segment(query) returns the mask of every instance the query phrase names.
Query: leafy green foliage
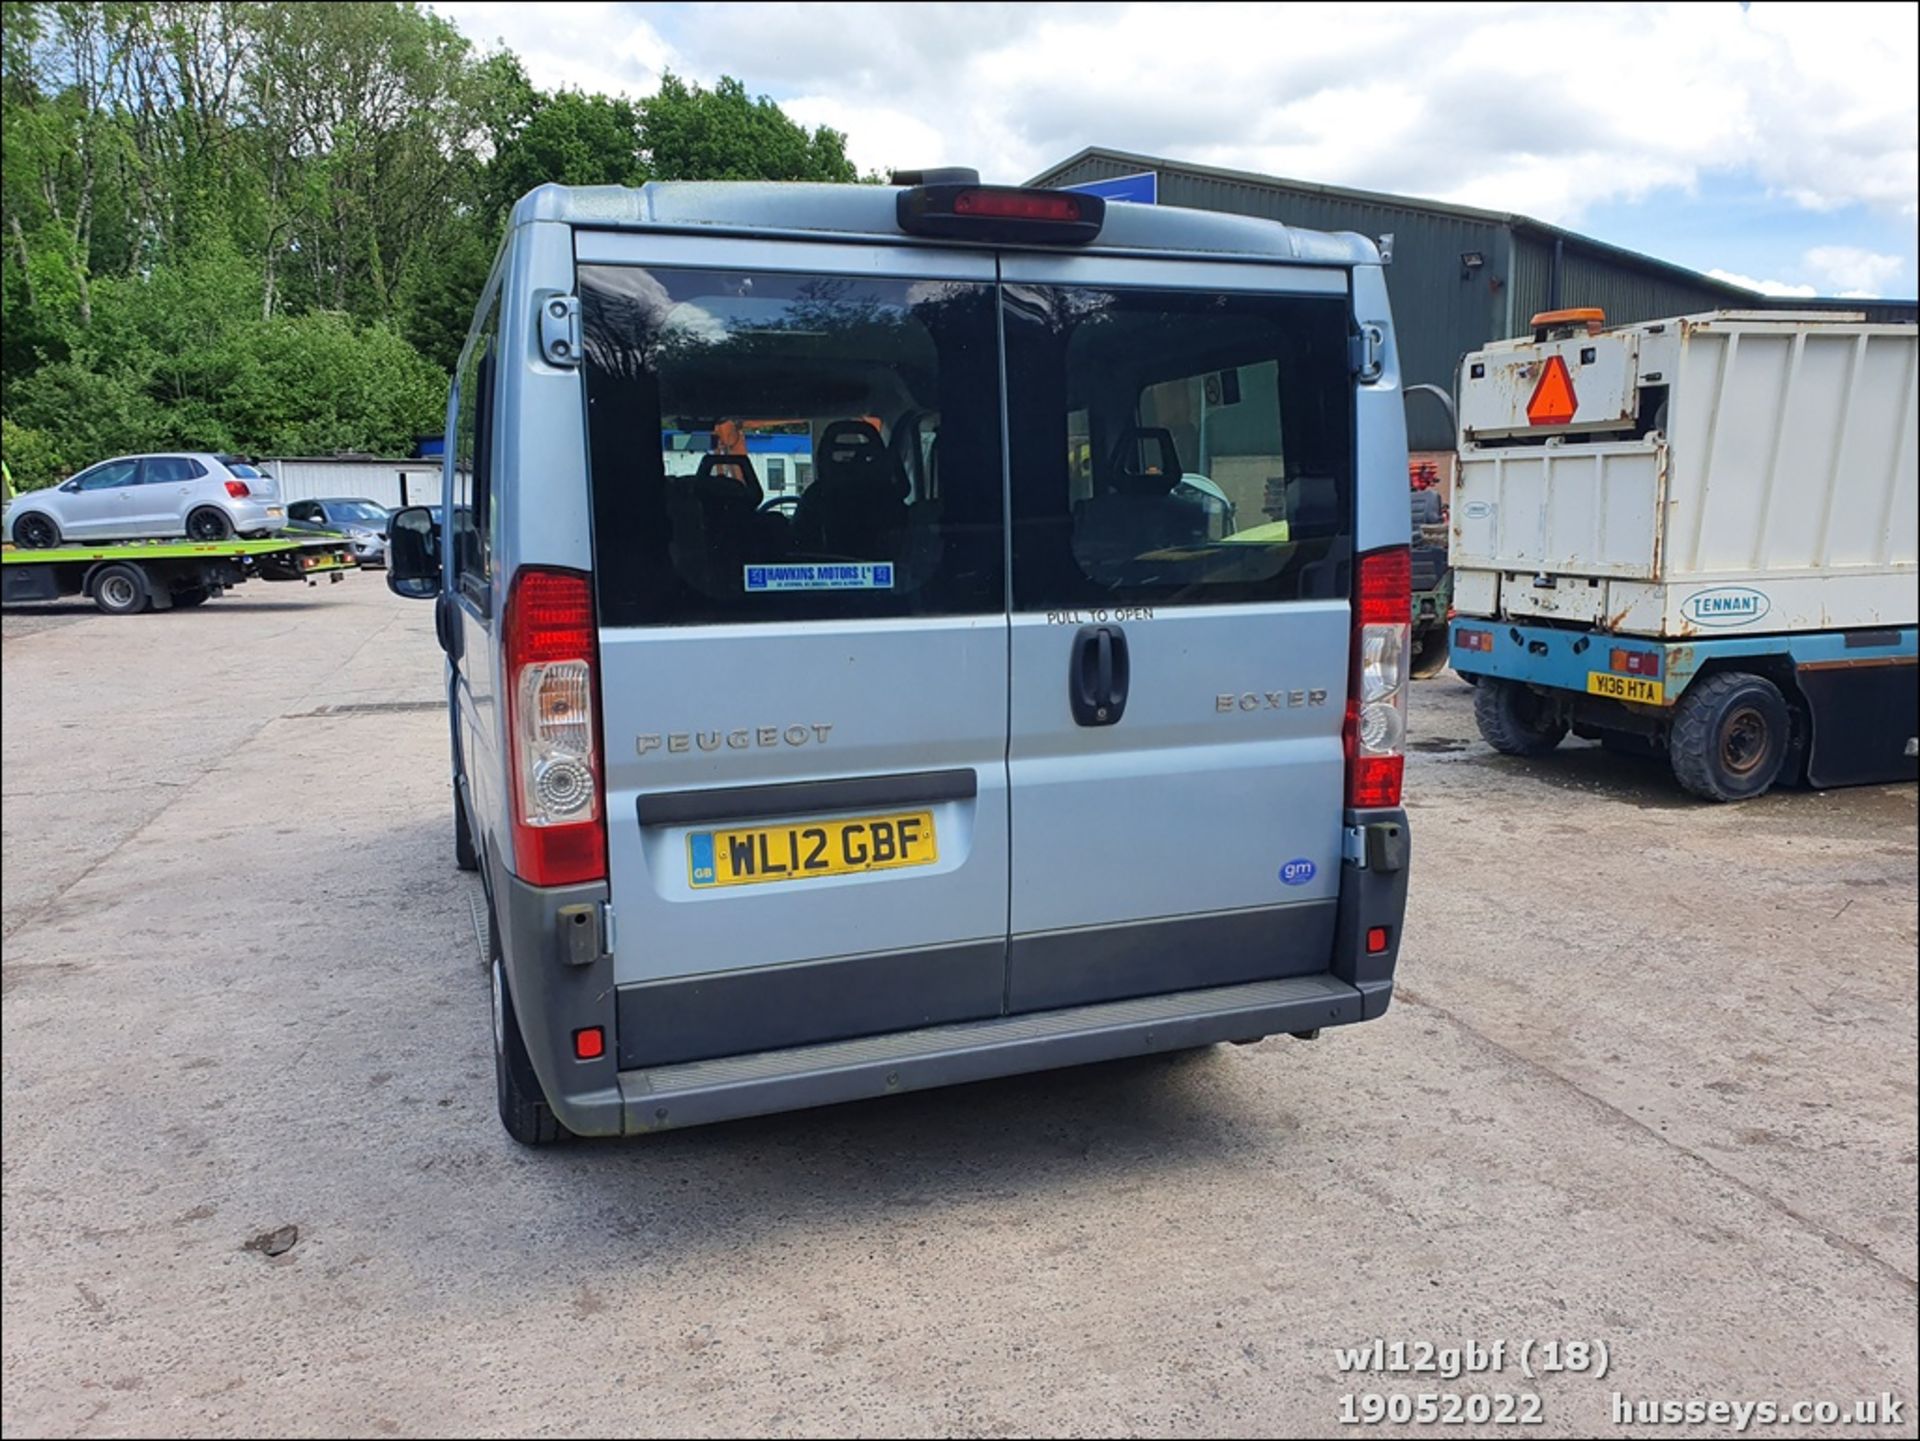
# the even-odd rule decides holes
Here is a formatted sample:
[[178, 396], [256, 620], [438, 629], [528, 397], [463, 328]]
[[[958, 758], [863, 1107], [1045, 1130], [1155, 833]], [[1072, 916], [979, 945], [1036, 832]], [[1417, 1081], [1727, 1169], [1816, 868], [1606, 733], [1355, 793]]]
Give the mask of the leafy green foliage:
[[511, 52], [477, 53], [450, 23], [413, 3], [342, 3], [338, 0], [159, 0], [4, 4], [0, 14], [0, 442], [16, 488], [34, 488], [117, 452], [188, 446], [264, 453], [403, 452], [443, 426], [447, 384], [512, 202], [541, 183], [630, 185], [657, 179], [856, 180], [837, 131], [805, 128], [731, 78], [709, 90], [670, 75], [650, 100], [537, 90]]

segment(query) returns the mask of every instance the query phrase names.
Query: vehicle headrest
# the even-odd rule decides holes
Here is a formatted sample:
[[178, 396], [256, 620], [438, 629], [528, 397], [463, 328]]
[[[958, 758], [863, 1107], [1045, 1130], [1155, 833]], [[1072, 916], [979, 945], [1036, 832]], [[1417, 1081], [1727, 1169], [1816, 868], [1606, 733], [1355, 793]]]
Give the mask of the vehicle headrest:
[[725, 485], [737, 487], [742, 495], [757, 507], [763, 498], [764, 493], [751, 459], [746, 456], [722, 452], [711, 452], [702, 455], [695, 477], [695, 483], [703, 488]]
[[904, 498], [908, 492], [907, 480], [895, 463], [876, 427], [866, 420], [844, 419], [830, 422], [823, 430], [816, 449], [816, 486], [823, 480], [833, 483], [861, 482], [884, 485]]
[[[1163, 427], [1128, 427], [1121, 434], [1111, 454], [1107, 483], [1117, 493], [1139, 496], [1167, 494], [1179, 484], [1183, 471], [1171, 432]], [[1158, 463], [1140, 458], [1143, 445], [1158, 448]]]

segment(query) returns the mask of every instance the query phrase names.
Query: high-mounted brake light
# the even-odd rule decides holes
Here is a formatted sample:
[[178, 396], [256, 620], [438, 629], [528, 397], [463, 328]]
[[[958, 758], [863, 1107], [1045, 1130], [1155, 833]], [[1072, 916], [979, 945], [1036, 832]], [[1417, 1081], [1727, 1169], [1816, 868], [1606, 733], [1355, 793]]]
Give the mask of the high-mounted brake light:
[[1347, 804], [1354, 808], [1386, 808], [1400, 805], [1403, 790], [1406, 698], [1409, 674], [1411, 603], [1410, 549], [1401, 545], [1366, 553], [1358, 559], [1354, 590], [1351, 676], [1344, 735], [1347, 760]]
[[506, 605], [504, 626], [510, 737], [514, 780], [512, 801], [515, 872], [531, 885], [552, 886], [606, 878], [606, 840], [600, 800], [601, 768], [596, 722], [595, 631], [590, 583], [585, 575], [571, 571], [528, 569], [517, 574]]
[[250, 490], [246, 483], [238, 480], [227, 480], [224, 487], [231, 498], [244, 498], [250, 495]]
[[1098, 236], [1104, 222], [1106, 201], [1101, 197], [1072, 192], [948, 183], [915, 185], [898, 191], [895, 214], [902, 230], [912, 234], [945, 238], [1044, 244], [1086, 244]]
[[1077, 223], [1082, 219], [1082, 197], [1069, 194], [1001, 189], [971, 189], [960, 192], [954, 199], [952, 209], [955, 215], [1057, 221]]

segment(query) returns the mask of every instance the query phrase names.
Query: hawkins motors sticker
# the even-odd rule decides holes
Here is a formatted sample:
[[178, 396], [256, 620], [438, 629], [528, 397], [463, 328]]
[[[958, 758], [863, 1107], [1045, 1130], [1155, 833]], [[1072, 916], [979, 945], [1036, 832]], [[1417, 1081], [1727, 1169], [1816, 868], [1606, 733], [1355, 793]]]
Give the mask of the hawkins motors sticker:
[[834, 564], [803, 564], [749, 565], [744, 568], [744, 588], [749, 593], [766, 592], [832, 590], [891, 590], [894, 585], [894, 563], [838, 563]]

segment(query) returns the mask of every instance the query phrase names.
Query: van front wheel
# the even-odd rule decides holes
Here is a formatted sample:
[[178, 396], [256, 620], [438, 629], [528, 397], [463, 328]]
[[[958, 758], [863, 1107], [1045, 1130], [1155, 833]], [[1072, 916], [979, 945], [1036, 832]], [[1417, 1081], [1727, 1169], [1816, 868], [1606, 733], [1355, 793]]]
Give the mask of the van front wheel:
[[498, 1113], [503, 1127], [514, 1140], [529, 1147], [553, 1144], [570, 1136], [547, 1103], [525, 1045], [506, 980], [496, 929], [489, 915], [489, 937], [493, 1035]]
[[1565, 738], [1569, 724], [1550, 700], [1522, 683], [1487, 676], [1475, 689], [1474, 708], [1477, 725], [1485, 741], [1500, 753], [1518, 756], [1539, 756], [1552, 750]]

